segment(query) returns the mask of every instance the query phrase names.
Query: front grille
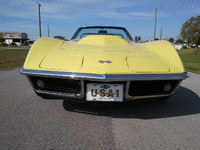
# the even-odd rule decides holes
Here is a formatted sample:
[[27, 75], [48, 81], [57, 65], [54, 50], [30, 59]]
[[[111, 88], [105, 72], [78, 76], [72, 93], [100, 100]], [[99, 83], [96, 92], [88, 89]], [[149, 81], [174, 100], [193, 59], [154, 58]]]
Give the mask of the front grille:
[[[30, 80], [32, 83], [35, 89], [50, 91], [62, 92], [71, 93], [76, 93], [76, 94], [80, 93], [81, 87], [80, 80], [64, 79], [57, 78], [43, 77], [39, 77], [29, 76]], [[40, 80], [44, 82], [44, 87], [42, 88], [37, 85], [37, 81]]]
[[[86, 87], [87, 83], [91, 83], [108, 84], [122, 84], [124, 85], [124, 89], [123, 93], [125, 93], [126, 90], [128, 90], [128, 95], [131, 96], [145, 96], [158, 95], [162, 95], [171, 94], [176, 88], [179, 84], [180, 80], [162, 80], [142, 81], [130, 81], [130, 84], [129, 89], [127, 89], [126, 88], [127, 81], [110, 81], [112, 82], [104, 81], [93, 81], [85, 80], [84, 83], [84, 93], [86, 93]], [[33, 86], [36, 90], [43, 91], [47, 91], [65, 93], [69, 93], [80, 94], [81, 92], [81, 85], [80, 80], [67, 79], [59, 78], [45, 77], [29, 76], [29, 78]], [[170, 84], [172, 88], [168, 92], [164, 91], [164, 87], [166, 84]], [[44, 82], [44, 87], [40, 87], [37, 85], [37, 81], [40, 80]]]
[[[161, 81], [155, 80], [157, 81], [131, 81], [130, 84], [129, 90], [128, 94], [131, 96], [142, 96], [153, 95], [157, 95], [170, 94], [175, 90], [178, 85], [180, 81], [178, 80], [164, 80], [166, 81], [159, 80]], [[172, 87], [170, 91], [167, 91], [169, 92], [164, 91], [164, 86], [169, 83], [170, 85], [171, 83], [171, 87]]]

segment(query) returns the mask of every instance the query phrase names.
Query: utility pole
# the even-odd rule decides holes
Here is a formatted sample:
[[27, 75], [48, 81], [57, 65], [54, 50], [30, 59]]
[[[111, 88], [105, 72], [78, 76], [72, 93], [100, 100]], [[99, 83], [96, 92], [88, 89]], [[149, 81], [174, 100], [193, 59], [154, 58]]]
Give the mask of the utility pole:
[[154, 39], [152, 40], [155, 40], [156, 36], [156, 28], [157, 16], [157, 7], [155, 10], [155, 22], [154, 35]]
[[49, 29], [49, 25], [47, 25], [48, 31], [48, 36], [49, 38], [49, 33], [50, 33]]
[[42, 37], [41, 32], [41, 20], [40, 11], [41, 3], [40, 5], [37, 1], [38, 6], [39, 16], [39, 29], [40, 37]]
[[160, 39], [161, 41], [162, 39], [162, 29], [161, 27]]

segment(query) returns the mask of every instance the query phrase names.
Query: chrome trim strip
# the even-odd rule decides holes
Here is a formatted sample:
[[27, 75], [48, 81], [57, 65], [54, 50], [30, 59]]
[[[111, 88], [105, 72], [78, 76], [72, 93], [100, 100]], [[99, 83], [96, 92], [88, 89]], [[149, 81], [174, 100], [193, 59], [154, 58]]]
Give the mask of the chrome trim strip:
[[87, 80], [87, 79], [95, 81], [95, 80], [114, 81], [121, 81], [138, 80], [181, 80], [185, 79], [190, 76], [189, 75], [186, 71], [186, 73], [170, 74], [115, 74], [111, 75], [103, 74], [94, 74], [80, 73], [68, 72], [50, 71], [36, 70], [20, 69], [20, 73], [24, 74], [25, 75], [44, 76], [48, 77], [65, 78], [69, 78], [77, 80], [80, 79]]
[[71, 93], [57, 92], [53, 91], [41, 90], [34, 90], [38, 93], [51, 95], [56, 96], [68, 97], [75, 98], [76, 98], [76, 94], [75, 93]]
[[84, 98], [84, 80], [81, 80], [81, 89], [80, 98]]
[[150, 98], [156, 98], [169, 96], [172, 94], [165, 94], [163, 95], [156, 95], [142, 96], [137, 96], [129, 98], [127, 98], [127, 101], [130, 100], [145, 99]]
[[125, 99], [132, 98], [132, 96], [129, 96], [128, 91], [129, 93], [130, 81], [127, 81], [125, 91]]
[[[39, 93], [44, 94], [55, 96], [65, 97], [76, 98], [84, 98], [80, 96], [81, 94], [70, 93], [58, 92], [53, 91], [41, 90], [36, 90], [35, 88], [35, 92]], [[172, 94], [158, 95], [141, 96], [137, 96], [133, 97], [134, 96], [125, 97], [125, 100], [133, 100], [142, 99], [149, 98], [162, 97], [169, 96], [173, 94], [175, 92], [172, 92]]]

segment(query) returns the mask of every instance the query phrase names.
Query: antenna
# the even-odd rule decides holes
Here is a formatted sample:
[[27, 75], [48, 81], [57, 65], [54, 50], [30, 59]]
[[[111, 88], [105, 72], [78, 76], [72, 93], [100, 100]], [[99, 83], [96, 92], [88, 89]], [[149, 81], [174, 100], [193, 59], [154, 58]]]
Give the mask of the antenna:
[[49, 36], [50, 30], [49, 29], [49, 25], [47, 25], [48, 33], [48, 38]]

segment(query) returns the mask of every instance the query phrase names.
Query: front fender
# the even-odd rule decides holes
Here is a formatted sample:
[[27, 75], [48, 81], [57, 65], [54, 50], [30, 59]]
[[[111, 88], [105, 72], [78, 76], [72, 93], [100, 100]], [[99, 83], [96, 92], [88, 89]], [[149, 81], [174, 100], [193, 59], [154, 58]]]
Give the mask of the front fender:
[[37, 70], [41, 70], [41, 68], [39, 66], [44, 57], [51, 52], [56, 50], [60, 48], [60, 47], [63, 42], [63, 41], [51, 38], [43, 37], [39, 39], [38, 39], [33, 45], [29, 51], [24, 64], [23, 69], [30, 69]]
[[147, 50], [157, 54], [165, 61], [170, 69], [170, 73], [183, 73], [185, 72], [183, 64], [177, 52], [173, 46], [172, 44], [167, 41], [162, 40], [160, 41], [156, 41], [143, 44], [143, 45]]

